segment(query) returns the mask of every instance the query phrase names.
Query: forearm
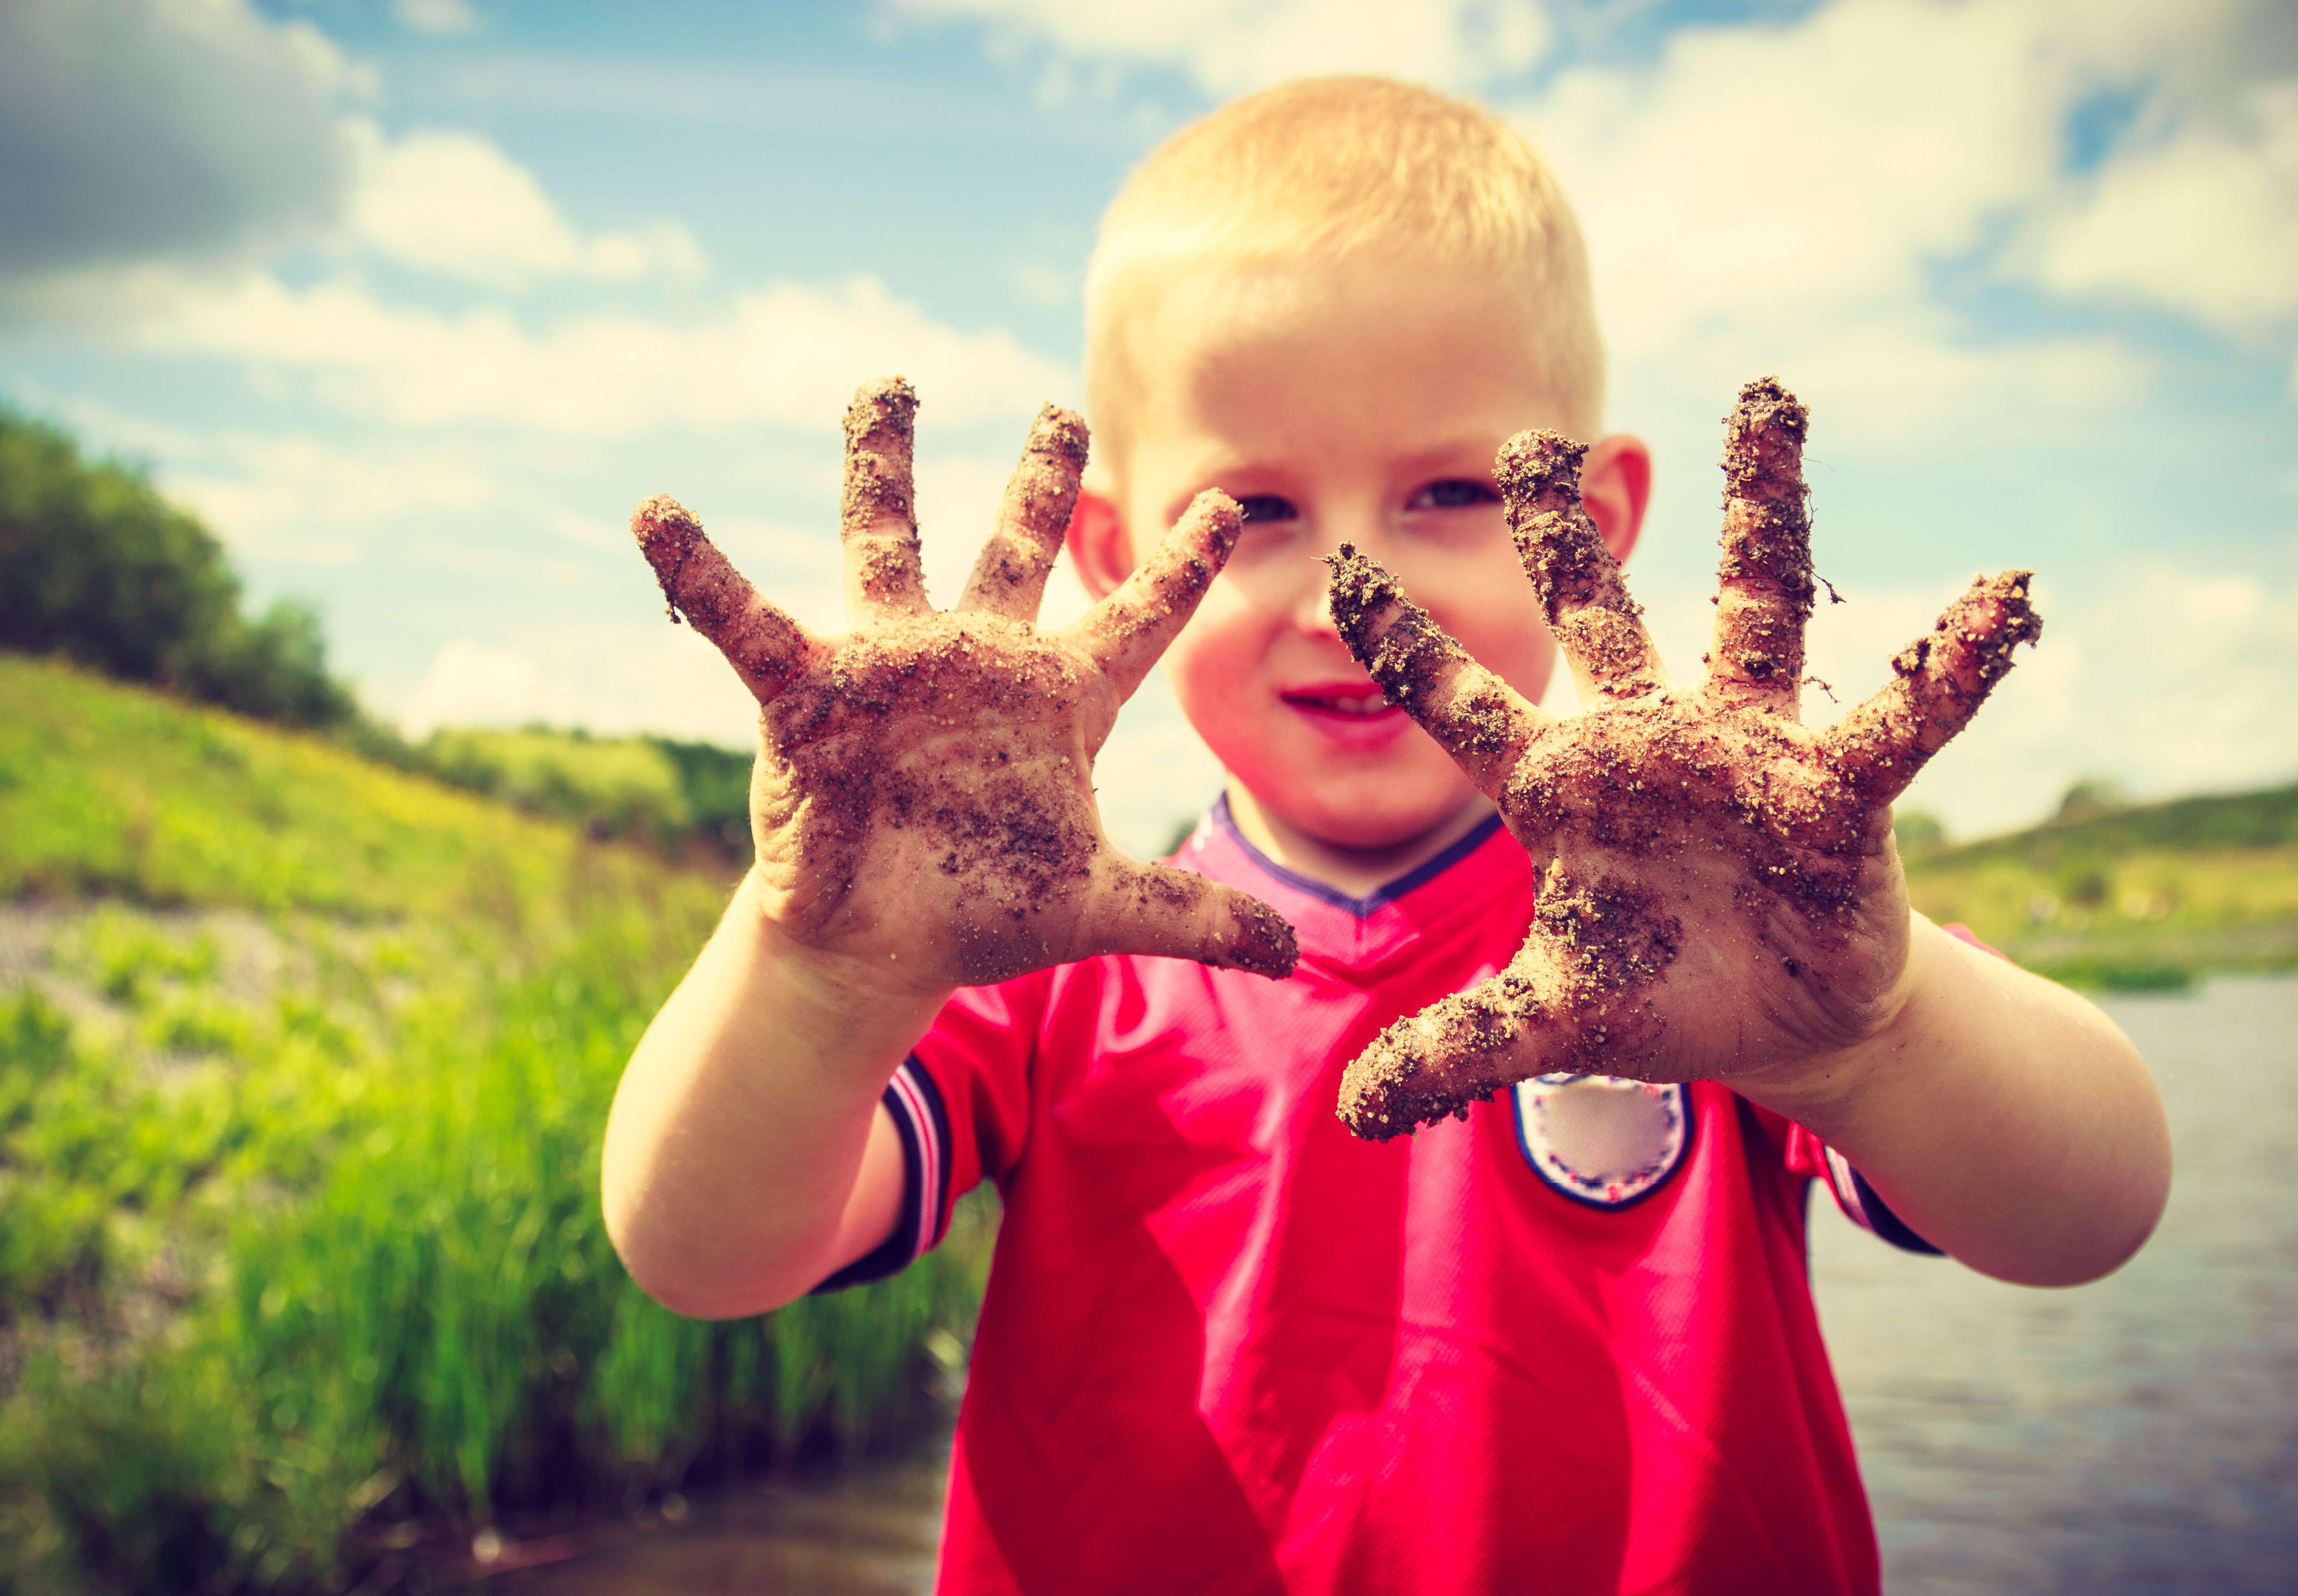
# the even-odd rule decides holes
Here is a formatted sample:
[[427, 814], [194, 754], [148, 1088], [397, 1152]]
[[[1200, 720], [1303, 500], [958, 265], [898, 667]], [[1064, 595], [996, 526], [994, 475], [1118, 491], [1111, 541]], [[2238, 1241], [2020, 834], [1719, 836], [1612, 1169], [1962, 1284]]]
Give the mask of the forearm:
[[[931, 1021], [945, 995], [864, 981], [854, 961], [824, 957], [788, 942], [762, 913], [747, 880], [696, 963], [649, 1027], [624, 1073], [608, 1127], [602, 1180], [608, 1235], [639, 1284], [669, 1307], [701, 1317], [728, 1317], [770, 1309], [809, 1289], [891, 1225], [882, 1186], [858, 1178], [885, 1161], [885, 1149], [870, 1157], [877, 1104], [890, 1074]], [[886, 1205], [883, 1225], [870, 1210]]]
[[2136, 1048], [2096, 1007], [2065, 989], [1971, 947], [1915, 916], [1908, 999], [1891, 1025], [1867, 1044], [1784, 1078], [1733, 1081], [1752, 1099], [1798, 1121], [1845, 1155], [1900, 1217], [1936, 1245], [1982, 1273], [2029, 1285], [2073, 1285], [2111, 1272], [2150, 1235], [2167, 1195], [2171, 1154], [2160, 1097]]

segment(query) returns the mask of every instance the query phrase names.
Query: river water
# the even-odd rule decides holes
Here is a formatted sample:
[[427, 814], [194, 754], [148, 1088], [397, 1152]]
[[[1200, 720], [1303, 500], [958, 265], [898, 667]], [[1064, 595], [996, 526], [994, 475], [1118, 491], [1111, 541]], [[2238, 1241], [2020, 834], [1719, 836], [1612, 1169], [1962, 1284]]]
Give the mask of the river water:
[[[2069, 1591], [2115, 1596], [2200, 1591], [2276, 1596], [2298, 1592], [2298, 980], [2222, 979], [2188, 996], [2109, 999], [2106, 1005], [2150, 1059], [2169, 1105], [2178, 1164], [2172, 1199], [2159, 1233], [2140, 1257], [2108, 1280], [2069, 1291], [2038, 1291], [1992, 1283], [1949, 1262], [1900, 1253], [1847, 1225], [1823, 1197], [1814, 1201], [1814, 1270], [1820, 1306], [1880, 1527], [1889, 1596]], [[943, 1453], [931, 1452], [863, 1475], [754, 1489], [698, 1505], [685, 1524], [572, 1560], [488, 1580], [490, 1588], [569, 1596], [669, 1596], [670, 1592], [765, 1592], [853, 1596], [930, 1589]]]
[[2298, 980], [2225, 980], [2190, 997], [2111, 997], [2104, 1005], [2147, 1056], [2167, 1100], [2178, 1163], [2171, 1200], [2159, 1231], [2137, 1258], [2109, 1279], [2070, 1291], [2038, 1291], [2000, 1285], [1939, 1260], [1909, 1256], [1876, 1244], [1819, 1203], [1812, 1250], [1821, 1311], [1877, 1517], [1890, 1596], [1982, 1592], [2298, 1593]]

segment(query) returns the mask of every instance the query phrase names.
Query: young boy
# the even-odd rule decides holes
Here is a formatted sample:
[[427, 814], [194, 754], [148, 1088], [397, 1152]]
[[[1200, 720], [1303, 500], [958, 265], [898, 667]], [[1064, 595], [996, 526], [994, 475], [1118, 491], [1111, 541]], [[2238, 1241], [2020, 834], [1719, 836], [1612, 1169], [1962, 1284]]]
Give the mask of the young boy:
[[[1806, 1280], [1804, 1194], [1823, 1177], [1856, 1220], [2009, 1280], [2069, 1284], [2112, 1270], [2147, 1236], [2167, 1189], [2167, 1135], [2144, 1064], [2095, 1009], [1908, 913], [1887, 800], [1974, 706], [2018, 633], [2008, 601], [1966, 604], [1857, 734], [1802, 732], [1795, 574], [1762, 541], [1800, 527], [1800, 409], [1760, 385], [1739, 414], [1718, 659], [1698, 692], [1667, 684], [1610, 570], [1633, 547], [1649, 475], [1641, 443], [1606, 437], [1580, 462], [1578, 520], [1562, 444], [1500, 484], [1494, 453], [1524, 427], [1594, 436], [1601, 376], [1579, 238], [1553, 182], [1521, 137], [1475, 109], [1390, 82], [1340, 79], [1294, 85], [1232, 104], [1160, 149], [1112, 207], [1088, 285], [1088, 385], [1109, 492], [1079, 496], [1082, 426], [1047, 411], [958, 610], [924, 606], [909, 500], [910, 394], [898, 381], [864, 390], [848, 416], [848, 634], [814, 639], [758, 599], [675, 504], [650, 500], [634, 524], [672, 602], [722, 648], [765, 706], [753, 797], [759, 864], [631, 1062], [608, 1129], [605, 1205], [616, 1245], [641, 1284], [681, 1311], [733, 1316], [900, 1269], [938, 1239], [959, 1194], [995, 1178], [1005, 1211], [955, 1449], [941, 1581], [948, 1591], [1875, 1591], [1877, 1549]], [[1089, 768], [1122, 700], [1161, 654], [1184, 709], [1228, 770], [1227, 790], [1168, 869], [1132, 864], [1100, 840]], [[1029, 624], [1063, 533], [1097, 608], [1059, 633]], [[1414, 1137], [1359, 1140], [1334, 1115], [1343, 1070], [1378, 1038], [1393, 1093], [1353, 1098], [1357, 1128], [1387, 1137], [1458, 1105]], [[1535, 712], [1557, 647], [1542, 610], [1571, 645], [1586, 715], [1548, 724]]]

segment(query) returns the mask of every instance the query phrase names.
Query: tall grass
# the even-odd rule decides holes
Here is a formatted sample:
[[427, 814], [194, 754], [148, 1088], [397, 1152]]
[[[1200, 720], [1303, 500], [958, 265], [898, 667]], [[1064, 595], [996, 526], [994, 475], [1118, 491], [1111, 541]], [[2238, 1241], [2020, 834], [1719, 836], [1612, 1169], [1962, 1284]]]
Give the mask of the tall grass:
[[[0, 794], [0, 881], [78, 883], [110, 840], [100, 807], [23, 818], [26, 792], [101, 794], [139, 785], [178, 832], [244, 839], [186, 862], [164, 851], [108, 880], [114, 899], [62, 921], [50, 985], [0, 996], [0, 1587], [23, 1592], [342, 1589], [395, 1526], [608, 1510], [815, 1446], [855, 1452], [911, 1425], [932, 1404], [932, 1378], [969, 1333], [985, 1261], [986, 1220], [896, 1280], [727, 1324], [681, 1320], [632, 1288], [603, 1236], [598, 1197], [599, 1138], [621, 1063], [711, 922], [725, 885], [258, 730], [68, 675], [0, 664], [0, 758], [34, 773]], [[10, 720], [10, 670], [54, 696], [40, 715]], [[247, 816], [263, 807], [329, 821], [306, 836]], [[89, 723], [142, 733], [59, 753]]]

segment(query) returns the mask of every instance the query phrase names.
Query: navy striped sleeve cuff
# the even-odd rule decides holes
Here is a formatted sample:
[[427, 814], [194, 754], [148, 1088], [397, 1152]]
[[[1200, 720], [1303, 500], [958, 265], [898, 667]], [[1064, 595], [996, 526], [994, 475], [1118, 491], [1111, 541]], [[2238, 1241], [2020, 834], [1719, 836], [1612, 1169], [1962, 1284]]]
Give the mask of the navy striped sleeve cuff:
[[1825, 1150], [1830, 1187], [1841, 1210], [1853, 1222], [1901, 1250], [1923, 1255], [1944, 1256], [1943, 1251], [1922, 1236], [1890, 1210], [1868, 1182], [1831, 1146]]
[[882, 1245], [826, 1278], [813, 1289], [817, 1293], [835, 1291], [890, 1277], [906, 1267], [941, 1240], [948, 1199], [950, 1134], [943, 1098], [931, 1077], [913, 1054], [897, 1071], [881, 1098], [893, 1120], [903, 1147], [905, 1170], [902, 1205], [893, 1231]]

